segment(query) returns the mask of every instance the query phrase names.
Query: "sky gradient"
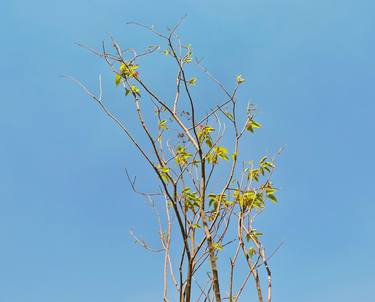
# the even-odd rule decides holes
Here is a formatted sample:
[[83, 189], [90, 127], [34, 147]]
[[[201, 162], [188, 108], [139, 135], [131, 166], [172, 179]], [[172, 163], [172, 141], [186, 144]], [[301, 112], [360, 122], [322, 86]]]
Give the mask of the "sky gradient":
[[[81, 0], [49, 1], [2, 0], [0, 6], [1, 57], [0, 164], [0, 302], [93, 302], [158, 301], [161, 296], [161, 257], [150, 254], [134, 244], [127, 231], [134, 228], [154, 241], [151, 231], [156, 228], [151, 212], [142, 199], [132, 193], [126, 178], [125, 167], [143, 183], [152, 187], [141, 159], [124, 136], [74, 84], [62, 78], [62, 74], [72, 74], [94, 88], [99, 73], [103, 74], [105, 93], [113, 107], [120, 111], [122, 98], [114, 86], [112, 77], [103, 63], [74, 44], [80, 42], [96, 47], [112, 33], [123, 45], [141, 47], [155, 42], [155, 38], [142, 30], [127, 26], [125, 22], [136, 20], [162, 28], [174, 24], [185, 12], [188, 16], [181, 30], [183, 38], [192, 44], [196, 53], [205, 59], [205, 65], [228, 85], [237, 73], [242, 73], [247, 80], [243, 93], [257, 105], [259, 120], [265, 127], [254, 136], [254, 148], [264, 153], [272, 153], [285, 145], [274, 181], [281, 189], [278, 204], [269, 208], [260, 221], [265, 233], [267, 246], [270, 250], [283, 241], [284, 245], [271, 260], [274, 279], [274, 301], [303, 302], [333, 302], [370, 301], [375, 280], [374, 199], [371, 187], [374, 180], [375, 160], [374, 121], [375, 37], [375, 1], [322, 0], [306, 1], [246, 0], [155, 1]], [[161, 90], [168, 88], [158, 64], [147, 73]]]

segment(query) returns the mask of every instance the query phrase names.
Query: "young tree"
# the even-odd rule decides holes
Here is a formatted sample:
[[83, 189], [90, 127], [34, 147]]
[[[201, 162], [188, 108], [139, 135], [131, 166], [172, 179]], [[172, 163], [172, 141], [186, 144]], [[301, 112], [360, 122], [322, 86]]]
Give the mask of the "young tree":
[[[277, 190], [270, 181], [276, 161], [265, 156], [251, 162], [240, 150], [240, 141], [252, 134], [262, 126], [254, 118], [254, 107], [250, 105], [239, 107], [237, 93], [246, 80], [240, 74], [235, 78], [233, 90], [228, 89], [193, 56], [192, 45], [184, 45], [177, 32], [182, 20], [165, 34], [151, 27], [131, 22], [148, 30], [159, 38], [164, 47], [150, 46], [140, 54], [131, 48], [123, 50], [115, 39], [111, 38], [112, 44], [109, 51], [103, 42], [101, 51], [81, 45], [104, 60], [113, 74], [116, 86], [124, 90], [125, 96], [133, 103], [139, 125], [149, 144], [145, 147], [116, 114], [112, 113], [103, 101], [101, 77], [99, 75], [99, 95], [95, 94], [79, 81], [71, 77], [103, 111], [125, 134], [156, 176], [160, 184], [160, 192], [155, 194], [139, 192], [134, 181], [129, 178], [132, 188], [150, 201], [158, 219], [161, 250], [164, 254], [163, 302], [174, 301], [186, 302], [195, 301], [223, 301], [238, 302], [243, 295], [244, 290], [254, 288], [259, 302], [271, 300], [272, 286], [270, 269], [260, 233], [253, 225], [255, 217], [264, 210], [269, 201], [276, 202], [275, 194]], [[160, 58], [173, 60], [176, 68], [173, 99], [165, 99], [152, 88], [142, 76], [142, 58], [153, 54], [161, 54]], [[194, 96], [194, 89], [199, 85], [197, 77], [191, 75], [195, 67], [216, 84], [226, 99], [206, 112], [202, 111]], [[139, 239], [132, 233], [137, 242], [146, 248], [155, 251], [144, 241]], [[149, 110], [155, 112], [155, 119], [147, 118]], [[247, 266], [245, 276], [243, 267], [239, 270], [239, 264]], [[253, 280], [254, 287], [249, 286], [249, 280]]]

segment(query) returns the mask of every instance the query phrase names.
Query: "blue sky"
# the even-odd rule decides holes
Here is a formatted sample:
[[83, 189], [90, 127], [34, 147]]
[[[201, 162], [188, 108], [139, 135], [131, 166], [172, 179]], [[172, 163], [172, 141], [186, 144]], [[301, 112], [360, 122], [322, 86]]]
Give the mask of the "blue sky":
[[[95, 88], [98, 73], [103, 73], [105, 91], [115, 108], [121, 110], [121, 98], [115, 90], [112, 77], [101, 62], [73, 44], [78, 41], [95, 47], [112, 33], [122, 44], [140, 46], [155, 42], [155, 38], [137, 28], [126, 26], [126, 21], [137, 20], [164, 28], [186, 13], [188, 17], [182, 29], [183, 36], [205, 60], [207, 66], [227, 84], [240, 72], [248, 79], [243, 93], [257, 104], [259, 119], [265, 127], [255, 136], [255, 146], [260, 152], [271, 153], [283, 145], [287, 148], [280, 158], [275, 181], [281, 189], [278, 205], [270, 207], [260, 222], [266, 234], [266, 245], [271, 249], [284, 240], [283, 248], [272, 259], [274, 282], [274, 301], [324, 302], [369, 301], [375, 279], [374, 200], [372, 192], [375, 148], [373, 123], [375, 63], [374, 1], [323, 0], [307, 1], [246, 0], [220, 1], [151, 1], [85, 0], [47, 1], [3, 0], [0, 5], [1, 43], [0, 181], [0, 302], [157, 301], [161, 292], [160, 259], [136, 246], [127, 233], [131, 227], [151, 238], [155, 224], [145, 202], [132, 193], [127, 182], [125, 168], [137, 175], [142, 184], [151, 185], [143, 163], [124, 136], [75, 85], [61, 78], [61, 74], [72, 74]], [[149, 71], [159, 89], [166, 89], [159, 65]]]

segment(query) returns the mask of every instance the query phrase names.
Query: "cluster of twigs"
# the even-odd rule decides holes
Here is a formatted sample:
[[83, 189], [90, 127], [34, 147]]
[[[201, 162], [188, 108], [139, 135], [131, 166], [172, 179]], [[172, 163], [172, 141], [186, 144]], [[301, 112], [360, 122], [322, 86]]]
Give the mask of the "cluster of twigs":
[[[164, 279], [163, 301], [167, 302], [178, 298], [180, 302], [201, 301], [213, 301], [220, 302], [227, 299], [231, 302], [238, 302], [250, 279], [254, 279], [258, 301], [271, 301], [271, 273], [264, 247], [261, 242], [261, 234], [253, 226], [254, 219], [265, 207], [267, 199], [276, 202], [275, 189], [270, 181], [275, 165], [274, 159], [269, 160], [265, 156], [258, 162], [243, 162], [240, 166], [240, 140], [247, 135], [251, 135], [261, 125], [254, 120], [254, 111], [250, 105], [241, 124], [238, 118], [237, 95], [239, 87], [245, 80], [241, 75], [237, 75], [235, 88], [231, 92], [205, 68], [199, 60], [194, 59], [191, 46], [183, 44], [177, 32], [182, 20], [165, 34], [158, 31], [153, 27], [134, 22], [130, 23], [146, 29], [160, 38], [166, 44], [166, 50], [160, 51], [160, 46], [153, 46], [139, 54], [133, 49], [122, 50], [116, 39], [111, 38], [111, 51], [106, 48], [103, 42], [101, 51], [81, 45], [104, 60], [115, 77], [117, 85], [122, 87], [127, 97], [132, 99], [139, 124], [151, 149], [145, 149], [137, 138], [127, 127], [120, 118], [111, 112], [103, 100], [101, 77], [99, 75], [99, 94], [95, 94], [79, 81], [71, 77], [121, 129], [125, 133], [159, 179], [161, 192], [153, 193], [138, 192], [135, 181], [128, 177], [133, 190], [148, 199], [154, 209], [159, 225], [161, 248], [155, 249], [131, 232], [137, 243], [151, 251], [164, 253]], [[172, 59], [177, 67], [174, 100], [166, 100], [150, 87], [138, 72], [138, 64], [142, 57], [160, 52]], [[225, 96], [225, 101], [203, 114], [198, 109], [192, 91], [198, 79], [188, 77], [186, 69], [187, 64], [196, 66], [221, 89]], [[229, 276], [224, 277], [224, 270], [217, 264], [220, 256], [230, 254], [229, 261]], [[247, 273], [242, 280], [236, 281], [239, 257], [247, 264]], [[154, 110], [157, 120], [156, 125], [145, 118], [144, 110]], [[222, 145], [225, 135], [229, 136], [231, 153]], [[264, 267], [267, 285], [262, 285], [259, 271]], [[179, 252], [178, 259], [171, 253], [172, 249]], [[224, 179], [222, 186], [219, 186], [219, 179]], [[159, 213], [161, 203], [164, 211]], [[229, 125], [230, 131], [226, 131]]]

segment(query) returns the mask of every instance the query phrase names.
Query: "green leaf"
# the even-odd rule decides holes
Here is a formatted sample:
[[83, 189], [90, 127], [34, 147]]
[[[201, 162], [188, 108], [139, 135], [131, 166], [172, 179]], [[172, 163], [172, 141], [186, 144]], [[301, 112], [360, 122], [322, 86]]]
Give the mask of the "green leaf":
[[166, 56], [170, 55], [170, 51], [168, 49], [164, 49], [166, 50], [163, 50], [163, 54]]
[[213, 148], [213, 150], [208, 154], [207, 155], [207, 159], [209, 163], [213, 164], [217, 164], [218, 162], [218, 157], [222, 159], [227, 160], [229, 159], [227, 153], [228, 152], [226, 148], [221, 146], [217, 146]]
[[271, 162], [265, 162], [265, 165], [271, 168], [275, 168], [275, 164], [274, 164]]
[[213, 243], [212, 245], [215, 249], [219, 250], [223, 250], [223, 248], [220, 242], [216, 243]]
[[266, 194], [269, 195], [275, 193], [277, 190], [274, 188], [266, 188]]
[[249, 171], [248, 175], [248, 179], [251, 179], [249, 180], [253, 179], [257, 181], [259, 180], [259, 173], [260, 173], [259, 169], [251, 169], [247, 170]]
[[253, 128], [261, 128], [261, 124], [257, 122], [256, 122], [253, 120], [251, 120], [251, 124]]
[[197, 77], [194, 77], [188, 81], [188, 84], [192, 85], [190, 86], [195, 86], [197, 81]]
[[215, 129], [208, 125], [201, 127], [200, 131], [198, 133], [198, 138], [200, 142], [201, 142], [205, 141], [209, 148], [212, 148], [212, 142], [211, 138], [210, 133], [214, 131]]
[[240, 73], [238, 76], [237, 74], [236, 80], [238, 84], [240, 84], [244, 82], [245, 82], [245, 80]]
[[260, 167], [259, 170], [263, 176], [265, 175], [264, 168], [262, 167]]
[[169, 172], [170, 171], [168, 167], [166, 166], [163, 167], [158, 164], [157, 167], [159, 171], [161, 177], [164, 181], [168, 183], [170, 180], [171, 176]]
[[132, 85], [131, 88], [132, 93], [135, 95], [141, 96], [140, 95], [140, 89], [134, 85]]
[[194, 229], [199, 228], [200, 228], [202, 227], [198, 224], [193, 224], [192, 226]]
[[216, 152], [219, 157], [225, 160], [228, 160], [229, 159], [227, 155], [228, 152], [226, 148], [224, 147], [216, 147]]
[[126, 72], [128, 69], [128, 68], [123, 62], [120, 66], [120, 71], [122, 74]]
[[186, 151], [185, 148], [186, 147], [178, 146], [176, 149], [176, 153], [175, 160], [176, 158], [176, 163], [180, 165], [184, 165], [188, 164], [188, 159], [192, 157], [192, 154]]
[[250, 235], [255, 237], [255, 238], [259, 236], [263, 236], [263, 233], [259, 232], [255, 229], [252, 229], [250, 233], [252, 233]]
[[118, 74], [116, 72], [115, 78], [115, 82], [117, 87], [121, 82], [121, 78], [123, 78]]
[[274, 202], [277, 202], [277, 199], [275, 195], [271, 193], [272, 194], [269, 194], [266, 196]]
[[186, 194], [186, 193], [190, 192], [190, 188], [189, 187], [185, 187], [182, 191], [182, 194]]
[[167, 120], [162, 120], [159, 122], [158, 129], [159, 127], [159, 131], [160, 129], [167, 130], [168, 128], [166, 124], [167, 122]]
[[224, 112], [224, 113], [228, 118], [229, 119], [232, 121], [234, 121], [234, 117], [231, 113], [227, 112]]
[[188, 48], [189, 50], [187, 54], [184, 59], [185, 64], [186, 63], [188, 63], [192, 62], [192, 53], [190, 49], [191, 48]]
[[205, 142], [209, 148], [212, 148], [213, 144], [211, 138], [209, 137], [208, 136], [205, 140]]
[[251, 257], [256, 254], [256, 251], [254, 247], [252, 247], [249, 249], [249, 253], [250, 257]]
[[261, 128], [261, 124], [251, 119], [249, 119], [246, 125], [246, 130], [251, 131], [249, 132], [254, 132], [254, 129], [257, 128]]

